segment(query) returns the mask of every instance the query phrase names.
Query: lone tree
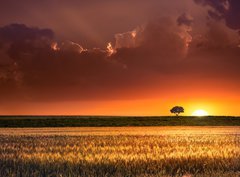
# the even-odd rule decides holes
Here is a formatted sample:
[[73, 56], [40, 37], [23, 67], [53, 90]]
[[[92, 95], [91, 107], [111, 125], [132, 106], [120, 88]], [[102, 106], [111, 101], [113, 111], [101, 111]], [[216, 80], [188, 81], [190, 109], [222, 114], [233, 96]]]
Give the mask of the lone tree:
[[180, 113], [184, 113], [184, 108], [180, 106], [177, 106], [173, 107], [170, 111], [171, 113], [176, 114], [177, 117]]

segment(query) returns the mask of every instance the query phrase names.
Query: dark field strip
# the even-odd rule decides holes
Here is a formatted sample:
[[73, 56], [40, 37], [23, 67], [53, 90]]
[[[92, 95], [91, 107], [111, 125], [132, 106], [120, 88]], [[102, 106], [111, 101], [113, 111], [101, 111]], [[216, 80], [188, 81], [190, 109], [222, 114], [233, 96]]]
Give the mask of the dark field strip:
[[0, 116], [0, 127], [106, 127], [104, 126], [111, 127], [134, 126], [240, 126], [240, 117], [229, 117], [219, 116], [197, 117], [177, 117], [171, 116], [167, 117], [128, 117], [106, 116]]

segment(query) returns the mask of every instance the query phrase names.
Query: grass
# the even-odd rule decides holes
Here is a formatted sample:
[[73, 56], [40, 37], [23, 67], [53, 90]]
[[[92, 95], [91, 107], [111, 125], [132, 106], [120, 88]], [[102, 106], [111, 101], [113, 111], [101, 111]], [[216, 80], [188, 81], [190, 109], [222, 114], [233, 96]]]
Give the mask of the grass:
[[[41, 129], [0, 129], [0, 176], [30, 176], [50, 176], [63, 177], [88, 176], [98, 176], [102, 177], [115, 176], [166, 176], [202, 176], [206, 177], [211, 176], [232, 177], [240, 175], [240, 127], [174, 127], [126, 127], [115, 128], [108, 127], [104, 128], [79, 128], [79, 132], [86, 133], [81, 135], [76, 132], [78, 128], [71, 128], [54, 129], [49, 128]], [[74, 134], [67, 134], [72, 131]], [[44, 130], [44, 134], [40, 132]]]
[[169, 116], [161, 117], [120, 117], [108, 116], [110, 117], [102, 116], [0, 116], [0, 127], [96, 127], [113, 126], [111, 127], [120, 126], [179, 126], [240, 126], [240, 117], [211, 116], [203, 117], [177, 117], [173, 116], [173, 117]]

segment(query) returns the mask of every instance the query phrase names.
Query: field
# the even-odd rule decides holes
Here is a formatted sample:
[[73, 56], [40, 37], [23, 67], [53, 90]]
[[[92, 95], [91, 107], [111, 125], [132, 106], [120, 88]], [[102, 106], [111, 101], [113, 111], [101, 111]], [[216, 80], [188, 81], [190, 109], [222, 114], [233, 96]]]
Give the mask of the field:
[[147, 176], [201, 176], [206, 177], [210, 176], [229, 177], [240, 176], [240, 127], [237, 126], [233, 127], [180, 127], [177, 126], [173, 127], [98, 127], [66, 128], [0, 128], [0, 176], [55, 176], [106, 176], [138, 176], [142, 177]]
[[178, 117], [174, 116], [150, 117], [135, 117], [105, 116], [0, 116], [0, 127], [105, 127], [128, 126], [240, 126], [240, 117], [213, 116], [201, 117], [191, 117], [183, 116], [185, 117], [180, 116]]

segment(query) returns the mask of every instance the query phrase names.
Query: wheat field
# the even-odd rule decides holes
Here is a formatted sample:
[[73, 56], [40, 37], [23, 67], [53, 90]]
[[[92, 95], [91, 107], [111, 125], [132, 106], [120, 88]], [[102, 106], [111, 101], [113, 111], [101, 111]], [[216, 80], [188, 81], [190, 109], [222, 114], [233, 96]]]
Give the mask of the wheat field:
[[95, 176], [105, 177], [110, 176], [138, 176], [142, 177], [147, 176], [183, 176], [187, 177], [194, 176], [203, 176], [236, 177], [240, 176], [240, 127], [133, 127], [103, 128], [72, 128], [54, 129], [50, 128], [28, 129], [0, 129], [0, 177], [11, 176], [13, 177], [38, 176], [60, 177]]

